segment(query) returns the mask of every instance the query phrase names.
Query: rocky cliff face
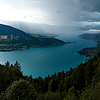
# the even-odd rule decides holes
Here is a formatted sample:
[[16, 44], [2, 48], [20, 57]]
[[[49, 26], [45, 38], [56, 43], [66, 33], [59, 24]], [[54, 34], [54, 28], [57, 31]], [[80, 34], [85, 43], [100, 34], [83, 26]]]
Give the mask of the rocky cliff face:
[[31, 39], [31, 36], [25, 35], [0, 35], [0, 40], [13, 40], [24, 39], [28, 39], [26, 40]]
[[0, 35], [0, 40], [7, 39], [8, 39], [7, 36], [8, 35]]

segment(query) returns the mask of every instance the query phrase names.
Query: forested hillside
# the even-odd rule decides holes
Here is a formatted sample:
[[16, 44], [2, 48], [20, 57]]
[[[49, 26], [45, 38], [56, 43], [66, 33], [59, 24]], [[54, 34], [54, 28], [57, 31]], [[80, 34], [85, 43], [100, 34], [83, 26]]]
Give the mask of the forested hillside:
[[98, 54], [89, 60], [83, 63], [82, 63], [75, 68], [74, 69], [70, 68], [70, 71], [66, 72], [63, 71], [58, 73], [51, 76], [49, 76], [43, 79], [39, 75], [39, 78], [33, 79], [31, 75], [29, 77], [27, 76], [23, 76], [22, 71], [21, 73], [21, 68], [18, 62], [17, 62], [13, 65], [8, 62], [4, 65], [1, 65], [0, 63], [0, 91], [1, 95], [0, 96], [0, 100], [100, 100], [100, 53], [98, 53]]
[[97, 44], [97, 46], [95, 47], [84, 48], [81, 50], [76, 52], [80, 54], [80, 55], [84, 55], [88, 57], [91, 57], [97, 54], [100, 50], [100, 33], [95, 34], [85, 33], [86, 34], [82, 34], [78, 36], [84, 39], [94, 40]]
[[10, 51], [19, 50], [23, 50], [31, 48], [39, 47], [44, 46], [56, 46], [65, 44], [67, 43], [63, 41], [52, 37], [52, 38], [50, 37], [36, 36], [28, 34], [27, 34], [24, 32], [20, 30], [10, 26], [0, 24], [0, 51]]

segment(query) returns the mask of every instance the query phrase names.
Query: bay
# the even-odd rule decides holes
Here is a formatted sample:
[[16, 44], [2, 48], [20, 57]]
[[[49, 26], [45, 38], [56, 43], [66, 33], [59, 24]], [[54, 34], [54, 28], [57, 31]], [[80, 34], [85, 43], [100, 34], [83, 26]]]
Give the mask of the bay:
[[56, 38], [63, 40], [67, 42], [71, 42], [76, 41], [76, 43], [72, 43], [59, 46], [46, 47], [34, 48], [29, 49], [22, 51], [18, 51], [4, 52], [0, 52], [0, 63], [4, 64], [7, 60], [8, 61], [13, 64], [17, 61], [19, 62], [21, 66], [21, 70], [22, 70], [24, 75], [32, 75], [34, 79], [35, 78], [40, 76], [44, 78], [45, 77], [49, 75], [47, 74], [51, 75], [55, 73], [63, 71], [67, 71], [70, 70], [70, 67], [74, 68], [82, 62], [84, 62], [85, 59], [90, 59], [84, 56], [78, 54], [77, 51], [83, 48], [96, 46], [97, 43], [92, 40], [88, 40], [82, 39], [76, 36], [65, 35], [61, 35]]

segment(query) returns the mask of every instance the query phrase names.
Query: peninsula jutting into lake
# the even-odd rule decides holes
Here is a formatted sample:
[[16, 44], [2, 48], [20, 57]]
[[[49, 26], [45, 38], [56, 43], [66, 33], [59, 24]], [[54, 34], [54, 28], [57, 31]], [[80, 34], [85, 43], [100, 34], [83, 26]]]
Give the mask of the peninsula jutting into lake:
[[41, 47], [50, 46], [57, 46], [65, 44], [74, 43], [72, 42], [65, 42], [61, 40], [51, 37], [45, 36], [39, 35], [41, 36], [32, 34], [27, 34], [24, 32], [18, 29], [14, 28], [10, 26], [0, 24], [0, 51], [10, 51], [23, 50], [31, 48], [35, 48], [39, 47], [43, 46]]
[[85, 33], [86, 34], [82, 34], [78, 36], [84, 39], [93, 40], [97, 43], [97, 47], [92, 47], [84, 48], [81, 50], [76, 52], [80, 54], [80, 55], [84, 55], [88, 57], [91, 57], [97, 54], [100, 50], [100, 33], [95, 34]]

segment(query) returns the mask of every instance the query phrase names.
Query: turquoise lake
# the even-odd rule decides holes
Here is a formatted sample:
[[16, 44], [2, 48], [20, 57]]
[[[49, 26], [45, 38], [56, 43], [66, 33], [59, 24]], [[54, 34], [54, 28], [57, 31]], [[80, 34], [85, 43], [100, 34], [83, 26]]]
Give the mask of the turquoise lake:
[[0, 52], [0, 63], [4, 64], [7, 61], [11, 61], [9, 62], [13, 64], [17, 61], [19, 62], [21, 66], [21, 70], [22, 70], [24, 75], [32, 75], [34, 79], [35, 78], [40, 76], [44, 78], [45, 77], [49, 75], [47, 74], [51, 75], [55, 73], [56, 72], [67, 71], [71, 68], [70, 67], [74, 68], [86, 59], [88, 59], [87, 57], [77, 54], [77, 51], [83, 48], [88, 47], [96, 46], [96, 43], [94, 41], [90, 40], [82, 39], [76, 36], [70, 37], [72, 36], [59, 36], [58, 38], [63, 40], [67, 42], [76, 41], [76, 43], [67, 44], [59, 46], [48, 47], [32, 48], [27, 50], [21, 51], [4, 52]]

